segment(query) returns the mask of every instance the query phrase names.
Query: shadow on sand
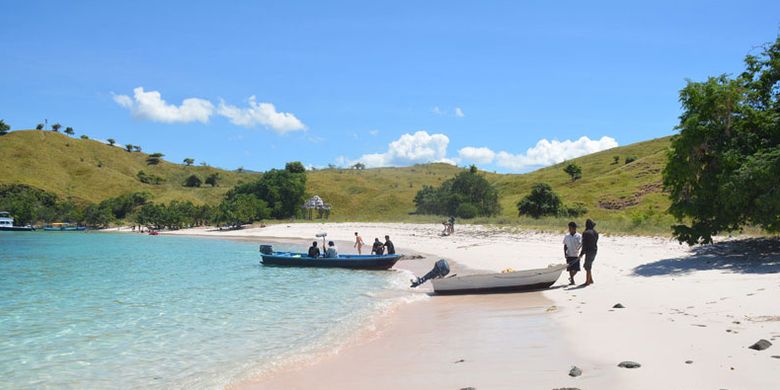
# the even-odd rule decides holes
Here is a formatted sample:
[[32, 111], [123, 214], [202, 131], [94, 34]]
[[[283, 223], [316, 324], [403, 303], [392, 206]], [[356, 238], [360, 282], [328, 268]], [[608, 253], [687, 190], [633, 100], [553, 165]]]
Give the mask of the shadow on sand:
[[645, 264], [635, 267], [632, 274], [647, 277], [669, 275], [681, 275], [696, 271], [713, 270], [720, 270], [737, 273], [754, 274], [780, 273], [780, 238], [755, 238], [723, 242], [711, 245], [704, 245], [695, 247], [690, 256], [660, 260], [652, 263]]

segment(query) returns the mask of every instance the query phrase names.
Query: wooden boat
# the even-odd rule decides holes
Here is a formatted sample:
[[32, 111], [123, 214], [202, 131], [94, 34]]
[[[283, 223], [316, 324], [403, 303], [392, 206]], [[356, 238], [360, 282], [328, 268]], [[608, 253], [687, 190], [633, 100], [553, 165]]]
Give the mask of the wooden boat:
[[401, 255], [340, 255], [336, 258], [327, 258], [321, 257], [313, 258], [304, 253], [284, 252], [273, 252], [269, 253], [261, 253], [261, 263], [264, 265], [277, 266], [300, 267], [339, 268], [370, 270], [386, 270], [394, 266], [396, 262], [400, 259]]
[[78, 226], [71, 223], [53, 223], [43, 228], [44, 231], [85, 231], [86, 227], [82, 226]]
[[554, 284], [566, 268], [565, 265], [552, 265], [546, 268], [499, 273], [479, 274], [441, 278], [432, 280], [434, 291], [437, 294], [474, 294], [508, 292], [527, 291], [546, 289]]

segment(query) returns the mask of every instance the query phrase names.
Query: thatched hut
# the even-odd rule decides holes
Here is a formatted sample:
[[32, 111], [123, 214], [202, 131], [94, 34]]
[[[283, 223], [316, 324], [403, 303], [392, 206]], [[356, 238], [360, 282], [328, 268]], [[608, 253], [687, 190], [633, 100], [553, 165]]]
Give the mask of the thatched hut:
[[313, 219], [315, 210], [317, 211], [317, 217], [320, 219], [328, 219], [331, 209], [331, 205], [324, 202], [322, 198], [317, 195], [315, 195], [308, 200], [301, 206], [305, 211], [305, 217], [310, 220]]

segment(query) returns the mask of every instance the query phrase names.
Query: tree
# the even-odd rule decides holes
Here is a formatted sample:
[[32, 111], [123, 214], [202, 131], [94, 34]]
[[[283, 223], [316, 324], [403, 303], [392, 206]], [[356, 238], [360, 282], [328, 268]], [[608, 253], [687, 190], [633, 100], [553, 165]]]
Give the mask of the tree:
[[7, 124], [2, 120], [0, 120], [0, 136], [5, 135], [10, 131], [10, 126]]
[[108, 138], [107, 141], [110, 144], [108, 145], [114, 146], [116, 142], [115, 139], [111, 138]]
[[147, 174], [142, 170], [137, 173], [137, 177], [139, 181], [146, 184], [157, 185], [161, 184], [164, 180], [163, 178], [152, 174]]
[[[472, 207], [476, 209], [475, 216], [491, 216], [500, 213], [497, 190], [483, 176], [479, 174], [476, 166], [472, 166], [468, 171], [464, 171], [442, 183], [438, 188], [424, 186], [416, 195], [414, 201], [417, 213], [422, 214], [449, 215], [460, 215], [459, 210], [469, 215]], [[464, 204], [471, 205], [464, 208], [459, 207]]]
[[74, 129], [71, 127], [66, 127], [66, 130], [65, 128], [64, 133], [70, 135], [74, 135], [75, 133]]
[[80, 138], [86, 140], [90, 138], [86, 135], [82, 134], [80, 137]]
[[581, 167], [580, 167], [574, 163], [570, 163], [564, 168], [564, 172], [568, 174], [571, 178], [572, 182], [576, 181], [582, 177], [582, 171]]
[[184, 186], [189, 187], [199, 187], [202, 185], [202, 181], [197, 175], [193, 174], [192, 173], [185, 181]]
[[624, 162], [625, 164], [629, 164], [637, 160], [637, 157], [635, 156], [626, 156]]
[[220, 177], [219, 173], [217, 172], [211, 173], [213, 174], [208, 175], [206, 179], [205, 180], [205, 184], [212, 185], [210, 186], [214, 187], [218, 186], [218, 181]]
[[108, 208], [93, 204], [89, 206], [85, 209], [84, 216], [86, 222], [89, 226], [98, 227], [106, 227], [113, 220], [113, 216]]
[[147, 165], [157, 165], [161, 162], [161, 158], [164, 157], [164, 154], [157, 152], [159, 153], [154, 153], [149, 155], [146, 159], [146, 161]]
[[619, 155], [615, 155], [614, 157], [613, 155], [613, 165], [618, 164], [619, 164], [620, 157]]
[[59, 132], [59, 129], [63, 126], [59, 123], [54, 123], [51, 127], [54, 132]]
[[528, 195], [518, 202], [517, 207], [520, 215], [528, 215], [534, 218], [539, 218], [543, 216], [551, 216], [559, 215], [563, 207], [562, 202], [557, 194], [552, 190], [551, 186], [545, 183], [538, 183], [533, 186], [531, 191]]
[[690, 82], [679, 92], [683, 110], [677, 129], [681, 132], [673, 138], [667, 165], [664, 170], [664, 185], [670, 195], [671, 205], [669, 210], [680, 222], [673, 227], [673, 234], [678, 240], [690, 244], [713, 242], [711, 238], [719, 233], [739, 230], [746, 225], [756, 225], [770, 232], [780, 232], [780, 114], [780, 36], [773, 43], [765, 45], [763, 51], [757, 56], [750, 55], [745, 58], [746, 70], [735, 78], [724, 75], [710, 78], [703, 82]]
[[364, 170], [366, 167], [364, 163], [358, 162], [359, 163], [355, 163], [352, 167], [352, 169], [359, 170]]
[[133, 150], [136, 152], [141, 152], [142, 150], [141, 146], [137, 145], [133, 145]]
[[183, 161], [183, 163], [187, 166], [192, 166], [194, 164], [195, 160], [191, 158], [185, 158]]
[[305, 169], [304, 165], [300, 162], [296, 161], [292, 162], [288, 162], [285, 166], [285, 170], [292, 173], [305, 173]]
[[223, 223], [226, 223], [232, 226], [240, 226], [246, 223], [250, 223], [256, 220], [260, 220], [270, 217], [270, 212], [266, 202], [257, 198], [253, 195], [249, 194], [240, 194], [230, 199], [226, 199], [218, 206], [218, 220]]
[[42, 123], [38, 123], [36, 126], [36, 130], [43, 130], [44, 128], [44, 124]]
[[127, 144], [126, 143], [125, 148], [127, 152], [132, 152], [133, 150], [133, 145], [131, 144]]

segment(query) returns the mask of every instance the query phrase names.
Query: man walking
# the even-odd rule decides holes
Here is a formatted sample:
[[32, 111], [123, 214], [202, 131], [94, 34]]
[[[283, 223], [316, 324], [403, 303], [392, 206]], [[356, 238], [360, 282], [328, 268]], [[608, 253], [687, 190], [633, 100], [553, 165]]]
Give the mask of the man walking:
[[357, 248], [358, 253], [359, 255], [362, 254], [362, 247], [365, 245], [363, 240], [361, 236], [360, 236], [358, 232], [356, 232], [354, 233], [356, 238], [353, 247]]
[[585, 257], [583, 266], [586, 272], [586, 279], [585, 286], [595, 283], [593, 281], [591, 269], [597, 253], [598, 248], [597, 243], [599, 238], [599, 234], [595, 229], [596, 224], [591, 219], [587, 219], [585, 225], [586, 229], [582, 235], [582, 249], [579, 258]]
[[575, 285], [574, 277], [580, 270], [579, 254], [582, 244], [582, 236], [576, 231], [577, 227], [576, 223], [572, 221], [568, 225], [569, 232], [565, 236], [563, 240], [564, 248], [564, 252], [567, 264], [567, 270], [570, 276], [569, 281], [569, 285]]

